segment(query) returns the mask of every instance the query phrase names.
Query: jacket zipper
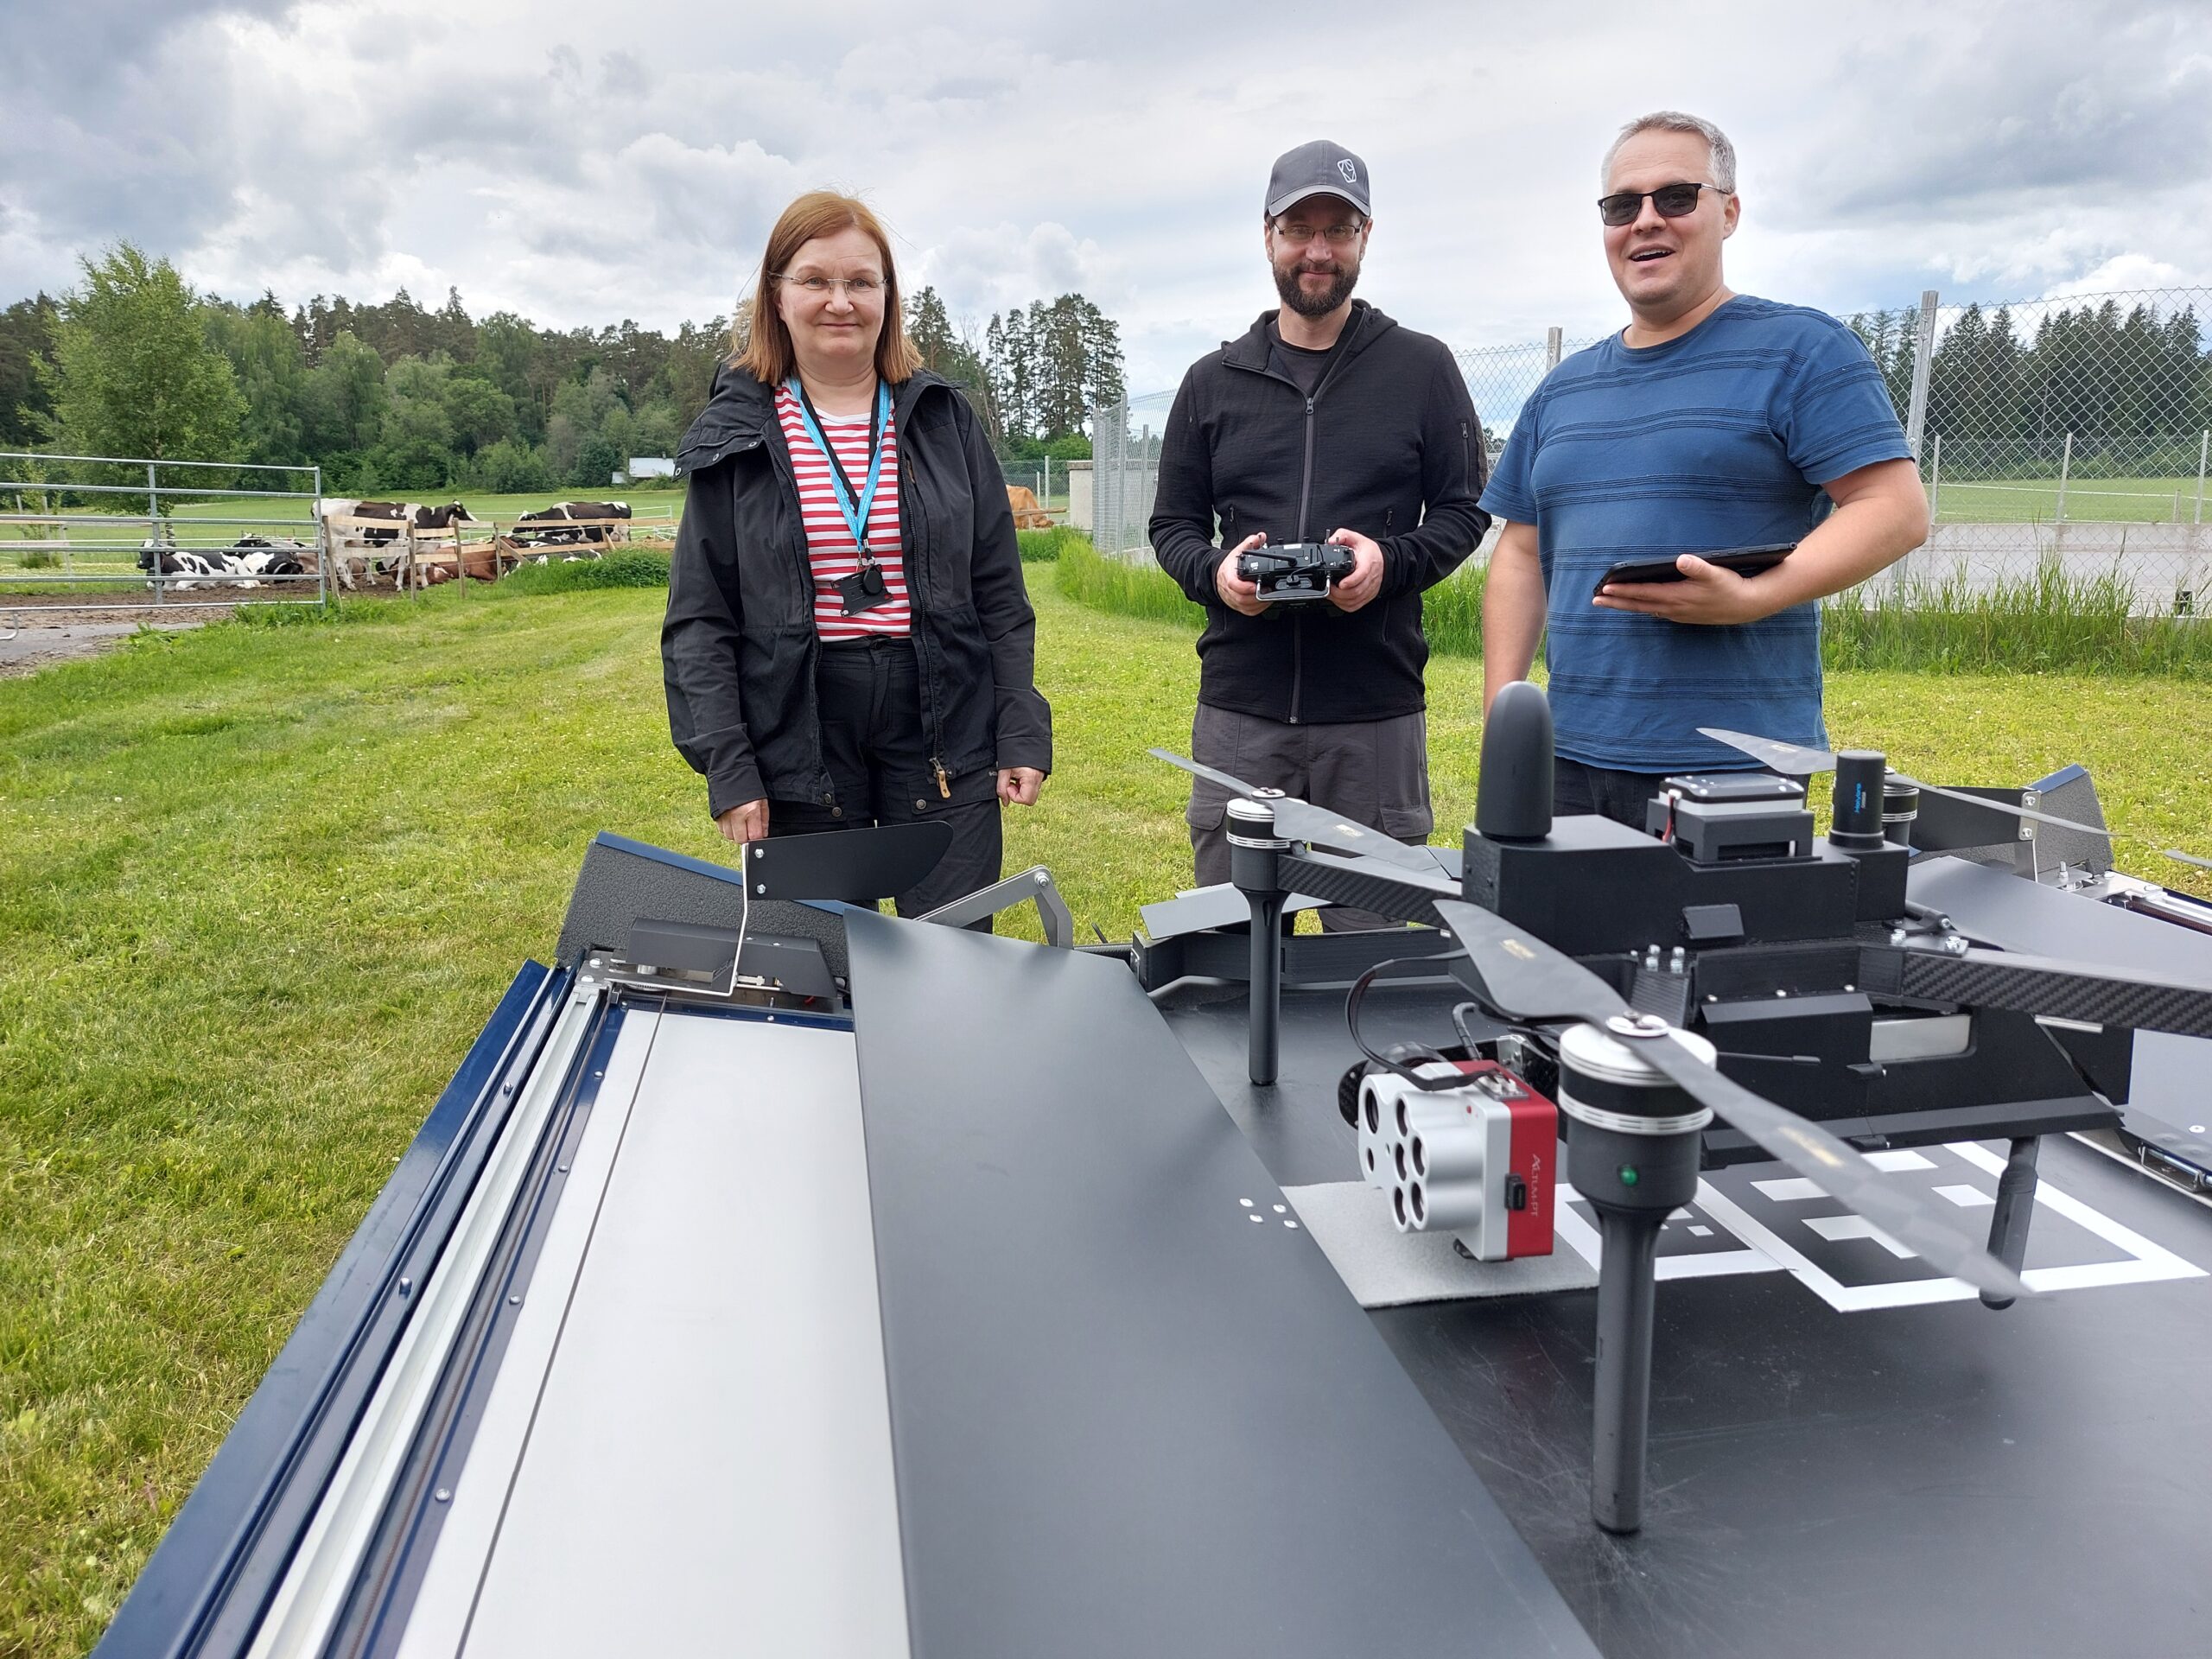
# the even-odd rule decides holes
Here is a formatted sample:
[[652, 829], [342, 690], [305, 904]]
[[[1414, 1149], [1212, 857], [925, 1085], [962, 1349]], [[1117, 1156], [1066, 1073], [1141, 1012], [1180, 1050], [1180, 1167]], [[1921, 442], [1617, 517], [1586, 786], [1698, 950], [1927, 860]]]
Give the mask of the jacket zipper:
[[[1304, 399], [1304, 454], [1296, 540], [1306, 541], [1314, 460], [1316, 404], [1348, 356], [1351, 339], [1343, 339], [1323, 378], [1308, 395], [1293, 381], [1264, 367], [1256, 371], [1267, 378], [1275, 378], [1299, 392]], [[1294, 672], [1287, 723], [1299, 724], [1302, 699], [1302, 644], [1305, 614], [1302, 607], [1293, 618]], [[1357, 310], [1346, 326], [1355, 332], [1364, 317]]]
[[[818, 632], [810, 628], [804, 671], [806, 691], [815, 708], [811, 728], [812, 751], [817, 781], [823, 785], [823, 804], [835, 805], [835, 786], [827, 769], [823, 747], [818, 684], [818, 669], [821, 644]], [[798, 505], [797, 479], [786, 448], [780, 440], [779, 423], [777, 441], [771, 442], [765, 433], [751, 446], [737, 445], [715, 458], [718, 461], [747, 447], [766, 447], [795, 508]], [[813, 575], [801, 512], [795, 552], [800, 576], [798, 591], [811, 622], [814, 597]]]
[[[928, 635], [926, 578], [923, 572], [926, 550], [920, 544], [927, 522], [916, 513], [909, 486], [912, 473], [903, 463], [899, 469], [899, 498], [902, 558], [909, 591], [910, 624], [916, 642], [918, 674], [931, 727], [932, 748], [929, 762], [942, 800], [950, 800], [949, 779], [944, 764], [942, 721], [937, 683], [927, 654], [925, 636]], [[895, 435], [899, 416], [895, 403], [893, 420]]]

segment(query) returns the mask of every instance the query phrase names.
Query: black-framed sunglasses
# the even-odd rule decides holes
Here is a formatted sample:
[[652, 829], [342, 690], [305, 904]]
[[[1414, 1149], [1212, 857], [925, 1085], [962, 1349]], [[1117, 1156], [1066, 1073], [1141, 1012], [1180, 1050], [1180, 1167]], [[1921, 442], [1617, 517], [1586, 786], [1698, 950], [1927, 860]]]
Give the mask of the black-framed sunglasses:
[[1622, 192], [1599, 198], [1598, 205], [1604, 225], [1615, 227], [1629, 225], [1639, 215], [1643, 200], [1649, 199], [1662, 217], [1672, 219], [1688, 216], [1696, 210], [1700, 193], [1709, 189], [1723, 194], [1716, 185], [1697, 182], [1675, 182], [1644, 193]]

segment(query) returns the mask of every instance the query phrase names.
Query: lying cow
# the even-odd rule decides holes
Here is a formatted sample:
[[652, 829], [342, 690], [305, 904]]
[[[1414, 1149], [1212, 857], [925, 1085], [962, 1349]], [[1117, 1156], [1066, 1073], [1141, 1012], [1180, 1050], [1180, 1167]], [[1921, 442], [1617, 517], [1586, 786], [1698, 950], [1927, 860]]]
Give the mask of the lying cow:
[[[149, 545], [142, 550], [138, 562], [141, 569], [164, 577], [181, 576], [209, 579], [224, 573], [219, 555], [159, 550]], [[187, 591], [200, 584], [193, 581], [180, 581], [165, 584], [149, 583], [149, 587], [164, 586], [171, 591]]]
[[523, 514], [517, 519], [513, 539], [526, 544], [551, 545], [597, 543], [620, 538], [624, 532], [588, 524], [568, 529], [547, 529], [541, 526], [577, 520], [628, 520], [632, 514], [629, 504], [620, 501], [567, 501], [537, 512]]
[[226, 566], [241, 574], [271, 576], [296, 576], [309, 573], [300, 555], [309, 550], [309, 544], [288, 538], [273, 539], [252, 535], [241, 537], [224, 556]]

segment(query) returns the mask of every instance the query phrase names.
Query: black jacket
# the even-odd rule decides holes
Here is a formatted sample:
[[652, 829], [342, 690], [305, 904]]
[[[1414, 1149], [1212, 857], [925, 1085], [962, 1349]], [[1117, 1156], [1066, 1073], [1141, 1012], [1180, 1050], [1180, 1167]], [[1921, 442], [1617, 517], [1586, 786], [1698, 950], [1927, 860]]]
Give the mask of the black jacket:
[[[689, 480], [687, 502], [673, 556], [662, 647], [671, 731], [677, 748], [708, 781], [710, 814], [759, 798], [831, 804], [835, 791], [823, 759], [815, 673], [820, 645], [814, 621], [815, 590], [789, 453], [769, 389], [741, 369], [722, 369], [709, 404], [685, 435], [677, 461]], [[899, 442], [899, 512], [925, 709], [938, 785], [990, 767], [1051, 767], [1050, 709], [1034, 685], [1034, 615], [1026, 595], [1013, 520], [999, 467], [969, 405], [946, 381], [924, 370], [894, 390], [892, 417]]]
[[[1288, 378], [1269, 369], [1269, 312], [1246, 334], [1200, 360], [1184, 377], [1162, 436], [1150, 537], [1160, 565], [1209, 614], [1198, 647], [1201, 658], [1200, 702], [1292, 724], [1376, 720], [1425, 708], [1421, 593], [1451, 573], [1474, 550], [1491, 522], [1478, 504], [1487, 474], [1480, 425], [1450, 349], [1356, 300], [1339, 346], [1310, 399]], [[1261, 531], [1273, 542], [1321, 540], [1342, 526], [1376, 540], [1385, 561], [1382, 588], [1365, 607], [1348, 615], [1324, 601], [1292, 604], [1248, 618], [1221, 603], [1214, 581], [1225, 549]]]

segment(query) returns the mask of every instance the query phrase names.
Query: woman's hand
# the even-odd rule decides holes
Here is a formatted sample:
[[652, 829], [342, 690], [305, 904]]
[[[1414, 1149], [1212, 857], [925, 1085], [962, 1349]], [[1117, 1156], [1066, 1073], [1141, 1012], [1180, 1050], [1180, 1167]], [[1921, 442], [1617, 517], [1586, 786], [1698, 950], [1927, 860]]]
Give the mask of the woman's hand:
[[766, 838], [768, 831], [768, 802], [762, 798], [729, 808], [715, 820], [717, 827], [727, 840], [741, 844]]
[[1001, 769], [998, 773], [997, 793], [999, 800], [1003, 804], [1029, 806], [1036, 803], [1046, 778], [1045, 772], [1034, 768], [1023, 766]]

